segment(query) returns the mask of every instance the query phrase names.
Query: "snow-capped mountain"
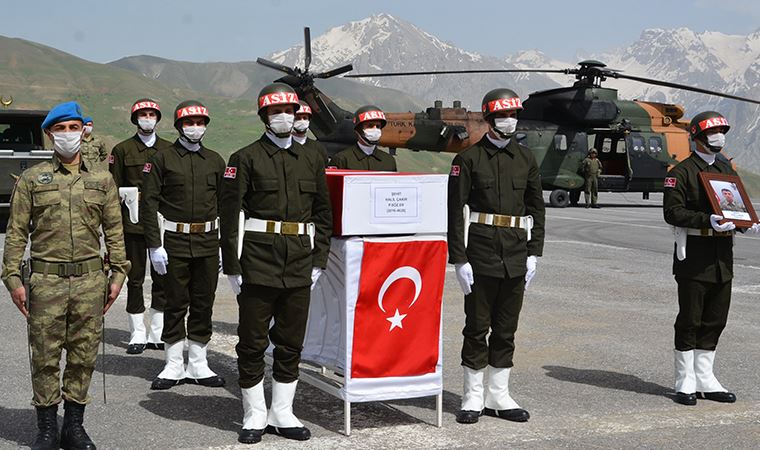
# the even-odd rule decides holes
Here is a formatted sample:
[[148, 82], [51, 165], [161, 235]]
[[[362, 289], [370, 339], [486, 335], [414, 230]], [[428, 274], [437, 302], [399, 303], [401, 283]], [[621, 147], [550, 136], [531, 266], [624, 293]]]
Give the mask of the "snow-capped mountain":
[[[560, 61], [535, 49], [501, 57], [480, 54], [455, 47], [407, 22], [386, 14], [380, 14], [333, 28], [312, 40], [313, 59], [312, 70], [318, 71], [349, 63], [354, 65], [353, 73], [500, 68], [536, 68], [559, 69], [575, 67], [577, 61]], [[748, 35], [731, 35], [709, 31], [698, 33], [686, 28], [671, 29], [647, 29], [629, 46], [605, 53], [589, 55], [606, 63], [608, 67], [622, 70], [627, 74], [677, 83], [753, 98], [760, 99], [760, 30]], [[620, 79], [608, 79], [604, 86], [619, 89], [619, 98], [678, 103], [685, 106], [688, 117], [706, 109], [715, 109], [724, 113], [732, 124], [729, 140], [731, 154], [740, 165], [760, 172], [760, 121], [760, 109], [758, 105]], [[574, 77], [562, 74], [506, 74], [470, 76], [423, 76], [361, 79], [366, 83], [401, 90], [429, 102], [440, 99], [449, 105], [451, 100], [460, 99], [471, 109], [477, 109], [484, 92], [498, 86], [512, 87], [524, 98], [534, 91], [573, 84]], [[289, 66], [303, 66], [304, 55], [302, 45], [272, 54], [270, 59]]]
[[[333, 28], [312, 40], [312, 71], [324, 70], [348, 63], [353, 63], [355, 73], [389, 72], [435, 70], [458, 70], [492, 68], [516, 68], [513, 64], [500, 58], [466, 51], [447, 43], [409, 23], [387, 14], [379, 14], [338, 27]], [[524, 96], [533, 91], [558, 86], [554, 81], [542, 75], [533, 74], [529, 76], [499, 75], [475, 75], [469, 76], [453, 75], [380, 78], [366, 78], [361, 81], [379, 86], [397, 89], [410, 93], [431, 103], [435, 100], [442, 100], [447, 104], [454, 100], [462, 100], [465, 106], [477, 109], [484, 92], [494, 87], [519, 84], [519, 93]], [[286, 65], [304, 67], [304, 46], [297, 46], [270, 55], [270, 59]]]

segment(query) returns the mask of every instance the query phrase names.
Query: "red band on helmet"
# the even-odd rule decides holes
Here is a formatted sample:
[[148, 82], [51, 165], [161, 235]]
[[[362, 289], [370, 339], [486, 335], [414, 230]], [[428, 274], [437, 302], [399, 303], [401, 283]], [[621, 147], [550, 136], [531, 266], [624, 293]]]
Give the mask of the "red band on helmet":
[[728, 127], [729, 125], [728, 121], [722, 117], [718, 117], [714, 118], [706, 119], [699, 122], [699, 126], [700, 130], [705, 130], [711, 128], [724, 126]]
[[296, 113], [299, 114], [308, 114], [312, 115], [312, 109], [307, 105], [305, 105], [301, 104], [300, 107]]
[[134, 104], [131, 111], [133, 113], [139, 110], [144, 109], [154, 109], [158, 111], [160, 111], [159, 105], [153, 102], [143, 101], [145, 102], [139, 102]]
[[520, 97], [513, 97], [515, 98], [498, 99], [491, 101], [487, 105], [483, 105], [482, 110], [483, 113], [491, 113], [499, 111], [506, 110], [522, 109], [522, 105]]
[[298, 104], [299, 100], [296, 93], [288, 92], [276, 92], [274, 93], [266, 94], [260, 97], [259, 98], [259, 108], [273, 105], [286, 104]]
[[202, 106], [187, 106], [177, 111], [176, 114], [175, 120], [185, 117], [192, 116], [200, 116], [209, 117], [207, 108]]
[[373, 120], [386, 120], [385, 114], [379, 110], [371, 110], [359, 114], [358, 123]]

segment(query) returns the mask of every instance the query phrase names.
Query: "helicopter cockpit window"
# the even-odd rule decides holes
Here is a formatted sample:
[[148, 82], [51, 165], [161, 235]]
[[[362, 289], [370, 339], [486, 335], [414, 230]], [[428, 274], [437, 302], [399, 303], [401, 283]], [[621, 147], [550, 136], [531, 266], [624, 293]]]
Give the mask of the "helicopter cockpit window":
[[625, 154], [627, 150], [626, 146], [626, 142], [625, 138], [620, 138], [617, 140], [616, 147], [616, 153], [621, 154]]
[[662, 141], [660, 137], [650, 137], [649, 140], [649, 152], [652, 153], [660, 153], [662, 150]]
[[645, 145], [645, 141], [643, 137], [639, 135], [637, 136], [632, 136], [631, 138], [632, 148], [634, 152], [642, 152], [646, 150]]
[[558, 134], [554, 136], [554, 144], [555, 150], [559, 150], [563, 151], [567, 150], [568, 147], [567, 142], [567, 135]]
[[603, 153], [609, 153], [612, 149], [612, 139], [608, 137], [605, 137], [602, 142], [601, 151]]

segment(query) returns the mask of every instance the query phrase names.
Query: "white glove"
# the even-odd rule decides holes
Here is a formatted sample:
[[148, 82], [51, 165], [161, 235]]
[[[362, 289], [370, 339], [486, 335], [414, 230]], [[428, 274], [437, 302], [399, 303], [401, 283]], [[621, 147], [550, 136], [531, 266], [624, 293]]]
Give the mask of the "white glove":
[[531, 281], [536, 274], [537, 258], [534, 254], [527, 257], [526, 264], [527, 271], [525, 277], [525, 289], [528, 288]]
[[168, 259], [168, 255], [163, 247], [158, 247], [156, 248], [149, 248], [149, 257], [152, 265], [155, 271], [160, 275], [164, 275], [167, 273]]
[[242, 275], [237, 274], [239, 275], [227, 275], [228, 280], [230, 285], [233, 292], [236, 296], [240, 294], [241, 292], [242, 279]]
[[469, 263], [460, 263], [455, 265], [455, 270], [458, 281], [461, 289], [465, 295], [469, 295], [472, 291], [472, 286], [474, 283], [474, 277], [472, 267]]
[[313, 290], [315, 286], [317, 281], [320, 277], [322, 275], [323, 271], [321, 268], [317, 267], [313, 267], [311, 273], [311, 281], [312, 279], [311, 289]]
[[722, 232], [730, 231], [735, 229], [736, 227], [734, 223], [729, 221], [723, 224], [719, 224], [718, 221], [722, 220], [723, 216], [715, 214], [710, 215], [710, 222], [712, 227], [715, 231]]
[[745, 234], [750, 235], [756, 235], [760, 234], [760, 223], [755, 223], [749, 228], [745, 231]]

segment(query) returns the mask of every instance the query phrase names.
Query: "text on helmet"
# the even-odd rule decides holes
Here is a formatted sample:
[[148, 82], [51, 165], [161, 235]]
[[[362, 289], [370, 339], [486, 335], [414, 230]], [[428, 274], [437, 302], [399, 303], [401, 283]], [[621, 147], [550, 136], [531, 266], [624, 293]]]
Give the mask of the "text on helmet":
[[521, 100], [518, 96], [513, 98], [497, 99], [490, 102], [487, 105], [483, 105], [482, 112], [494, 112], [503, 110], [522, 109], [522, 105]]
[[272, 105], [283, 104], [297, 104], [299, 100], [296, 93], [288, 92], [276, 92], [274, 93], [266, 94], [259, 97], [259, 108]]

